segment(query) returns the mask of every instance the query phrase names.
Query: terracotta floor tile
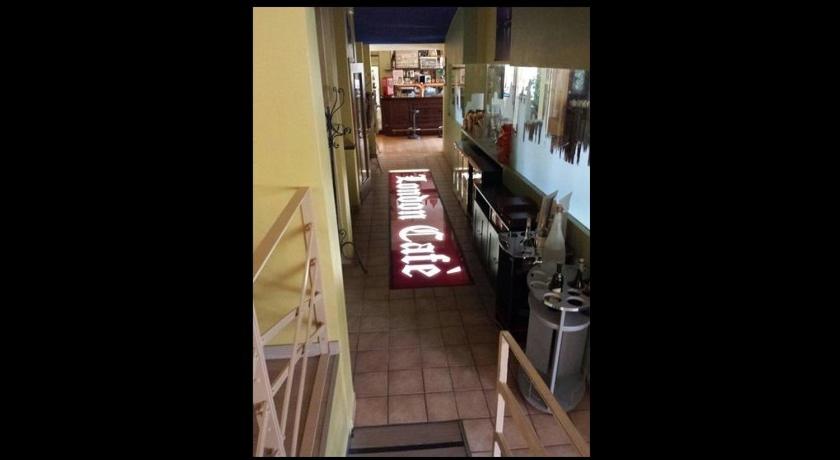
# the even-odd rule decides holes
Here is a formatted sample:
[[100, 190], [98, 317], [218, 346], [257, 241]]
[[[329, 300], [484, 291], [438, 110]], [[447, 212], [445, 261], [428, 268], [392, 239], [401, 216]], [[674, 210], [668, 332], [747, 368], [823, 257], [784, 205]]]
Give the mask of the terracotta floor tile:
[[388, 372], [388, 395], [394, 395], [419, 394], [424, 392], [424, 382], [423, 375], [420, 369], [410, 369], [406, 370], [392, 370]]
[[346, 301], [346, 312], [348, 317], [355, 317], [362, 316], [363, 304], [353, 301]]
[[545, 449], [548, 455], [554, 457], [581, 457], [572, 443], [567, 445], [561, 445], [545, 447]]
[[388, 371], [388, 363], [389, 353], [385, 350], [373, 350], [371, 351], [360, 351], [356, 352], [355, 361], [355, 373], [374, 372]]
[[564, 444], [569, 444], [570, 440], [563, 429], [556, 421], [552, 415], [548, 414], [533, 414], [528, 417], [530, 417], [539, 438], [544, 446]]
[[493, 427], [489, 418], [484, 419], [464, 420], [463, 425], [469, 447], [472, 452], [489, 452], [493, 447]]
[[452, 380], [453, 388], [456, 390], [478, 390], [482, 388], [477, 370], [471, 366], [459, 366], [455, 367], [450, 367], [449, 369]]
[[[527, 449], [528, 445], [523, 434], [514, 421], [512, 416], [506, 416], [504, 419], [503, 432], [511, 450], [516, 449]], [[491, 418], [491, 423], [495, 424], [495, 420]]]
[[388, 349], [389, 343], [389, 336], [381, 332], [363, 332], [359, 334], [358, 341], [358, 351], [381, 350]]
[[416, 315], [412, 314], [407, 314], [403, 313], [395, 314], [392, 313], [392, 315], [389, 319], [389, 329], [392, 331], [396, 331], [417, 330], [417, 319]]
[[442, 347], [443, 343], [440, 328], [431, 328], [429, 329], [420, 329], [419, 332], [421, 343], [421, 348], [433, 348]]
[[499, 331], [491, 327], [474, 327], [474, 325], [465, 325], [465, 329], [468, 340], [470, 344], [498, 344], [499, 338]]
[[442, 346], [437, 348], [424, 348], [421, 350], [422, 360], [422, 367], [427, 368], [437, 368], [441, 367], [446, 368], [448, 365], [445, 350]]
[[390, 312], [389, 305], [387, 300], [365, 300], [363, 304], [362, 312], [362, 316], [389, 316]]
[[375, 426], [388, 424], [388, 397], [376, 397], [374, 398], [357, 398], [356, 403], [356, 407], [354, 419], [354, 425], [358, 427], [367, 426]]
[[361, 289], [353, 289], [345, 288], [345, 299], [348, 300], [361, 300], [363, 297], [363, 290]]
[[462, 326], [447, 326], [441, 328], [442, 341], [444, 345], [463, 345], [467, 344], [467, 337], [465, 332]]
[[494, 363], [490, 365], [478, 366], [477, 369], [481, 386], [484, 390], [494, 390], [496, 387], [496, 382], [498, 378], [497, 371], [497, 367]]
[[[389, 280], [385, 277], [367, 277], [364, 281], [364, 289], [379, 288], [389, 288]], [[370, 248], [373, 250], [375, 248]]]
[[388, 331], [389, 327], [389, 320], [388, 316], [364, 316], [360, 318], [362, 319], [359, 332], [365, 332]]
[[436, 312], [427, 312], [425, 313], [421, 313], [417, 315], [419, 329], [432, 328], [440, 328], [440, 323]]
[[473, 297], [478, 295], [478, 291], [476, 290], [475, 286], [471, 286], [457, 286], [452, 288], [454, 293], [455, 297], [460, 298], [468, 298]]
[[580, 402], [573, 410], [572, 412], [581, 411], [587, 410], [588, 411], [590, 407], [590, 393], [588, 388], [585, 393], [584, 397]]
[[366, 373], [357, 373], [354, 377], [354, 389], [357, 397], [387, 396], [388, 378], [387, 372], [370, 372]]
[[446, 311], [440, 311], [438, 314], [439, 321], [441, 326], [460, 326], [462, 323], [460, 315], [457, 310], [448, 310]]
[[453, 389], [452, 381], [450, 375], [449, 369], [445, 367], [438, 368], [424, 368], [423, 371], [424, 390], [426, 393], [439, 392], [451, 392]]
[[390, 330], [389, 345], [390, 349], [403, 348], [419, 348], [420, 344], [419, 335], [416, 330]]
[[455, 395], [458, 412], [461, 419], [486, 418], [490, 416], [483, 390], [474, 390], [472, 391], [456, 391]]
[[455, 297], [435, 297], [435, 304], [437, 311], [457, 311], [456, 302]]
[[568, 414], [570, 418], [586, 441], [589, 442], [590, 414], [590, 410], [584, 410], [580, 411], [576, 411]]
[[379, 300], [388, 300], [390, 295], [389, 288], [365, 288], [364, 291], [364, 299]]
[[427, 417], [425, 403], [425, 397], [422, 393], [418, 395], [388, 396], [388, 424], [415, 423], [427, 422]]
[[398, 289], [396, 290], [390, 290], [390, 300], [401, 299], [410, 299], [414, 298], [414, 289]]
[[401, 348], [399, 349], [391, 349], [389, 353], [390, 353], [388, 369], [391, 370], [418, 369], [422, 367], [420, 348]]
[[435, 295], [434, 294], [434, 288], [418, 288], [414, 290], [414, 295], [415, 299], [427, 299], [429, 298], [434, 299]]
[[459, 312], [461, 313], [462, 321], [465, 326], [474, 325], [484, 325], [489, 324], [489, 320], [486, 315], [482, 312], [475, 310], [463, 310]]
[[473, 344], [471, 346], [472, 356], [477, 366], [496, 364], [498, 361], [497, 354], [498, 356], [498, 346], [495, 344]]
[[458, 420], [458, 416], [454, 393], [450, 392], [444, 392], [442, 393], [428, 393], [425, 395], [426, 399], [426, 405], [428, 413], [429, 422], [454, 420]]
[[[481, 297], [475, 296], [463, 298], [457, 298], [457, 304], [459, 310], [468, 311], [476, 310], [477, 311], [481, 311], [483, 306], [485, 306], [485, 301]], [[493, 305], [494, 309], [495, 307], [494, 303]]]
[[397, 313], [412, 314], [416, 314], [415, 302], [413, 298], [406, 298], [404, 299], [390, 300], [390, 307], [391, 311]]
[[474, 364], [471, 351], [467, 346], [459, 345], [454, 346], [446, 346], [447, 359], [449, 366], [470, 366]]

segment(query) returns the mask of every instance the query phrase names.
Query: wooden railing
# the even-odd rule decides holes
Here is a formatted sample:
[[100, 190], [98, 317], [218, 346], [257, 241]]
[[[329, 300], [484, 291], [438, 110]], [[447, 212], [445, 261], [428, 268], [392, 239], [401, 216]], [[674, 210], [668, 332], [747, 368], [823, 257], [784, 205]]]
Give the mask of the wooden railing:
[[590, 456], [589, 445], [584, 439], [567, 414], [557, 402], [549, 389], [518, 344], [508, 331], [500, 331], [497, 388], [497, 403], [494, 440], [493, 457], [513, 456], [506, 438], [503, 433], [506, 405], [510, 405], [510, 410], [514, 424], [523, 436], [528, 445], [529, 450], [532, 456], [548, 456], [539, 439], [524, 410], [520, 405], [507, 383], [509, 355], [511, 350], [520, 367], [524, 371], [541, 398], [545, 402], [554, 418], [560, 425], [580, 455], [586, 457]]
[[[256, 283], [266, 264], [297, 213], [301, 213], [304, 227], [305, 255], [305, 273], [300, 289], [300, 303], [262, 335], [258, 324], [256, 304], [253, 305], [253, 404], [259, 429], [254, 448], [254, 456], [314, 456], [315, 434], [319, 420], [318, 408], [322, 397], [319, 391], [312, 391], [302, 438], [299, 446], [302, 408], [308, 361], [307, 345], [315, 340], [319, 348], [318, 368], [312, 385], [313, 389], [322, 389], [326, 380], [329, 350], [327, 339], [327, 331], [318, 260], [318, 242], [316, 237], [309, 187], [298, 189], [255, 250], [253, 257], [253, 282]], [[294, 337], [288, 362], [274, 381], [269, 380], [264, 346], [294, 321]], [[285, 382], [285, 387], [279, 414], [274, 399]], [[286, 442], [286, 430], [290, 417], [292, 421], [291, 440]], [[294, 411], [290, 411], [291, 394], [294, 390], [296, 394]], [[297, 364], [302, 358], [299, 380], [295, 381]], [[315, 331], [309, 334], [314, 325]]]

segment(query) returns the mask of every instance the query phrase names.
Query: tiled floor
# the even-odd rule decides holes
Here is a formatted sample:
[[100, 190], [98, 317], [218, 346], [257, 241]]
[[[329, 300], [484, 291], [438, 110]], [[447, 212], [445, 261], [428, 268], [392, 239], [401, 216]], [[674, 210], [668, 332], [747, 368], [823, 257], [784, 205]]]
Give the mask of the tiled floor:
[[[495, 405], [494, 383], [496, 374], [499, 331], [492, 319], [495, 302], [494, 293], [472, 246], [467, 219], [452, 191], [450, 169], [443, 154], [442, 138], [425, 136], [418, 140], [379, 136], [381, 173], [374, 173], [372, 189], [353, 219], [353, 240], [368, 269], [367, 275], [356, 265], [344, 265], [344, 273], [354, 385], [357, 398], [355, 426], [366, 426], [463, 419], [467, 438], [474, 455], [485, 456], [491, 452]], [[429, 167], [475, 284], [470, 286], [397, 290], [389, 290], [389, 254], [387, 170]], [[521, 400], [537, 433], [550, 455], [571, 456], [575, 452], [564, 432], [549, 415], [539, 413]], [[570, 416], [588, 441], [589, 427], [589, 394]], [[506, 417], [505, 430], [515, 454], [527, 454], [526, 445]]]

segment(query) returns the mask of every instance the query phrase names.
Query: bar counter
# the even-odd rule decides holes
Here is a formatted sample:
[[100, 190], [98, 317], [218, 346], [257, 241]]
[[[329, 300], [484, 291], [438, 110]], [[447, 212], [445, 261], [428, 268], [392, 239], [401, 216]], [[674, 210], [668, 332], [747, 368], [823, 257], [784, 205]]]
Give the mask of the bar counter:
[[443, 113], [442, 108], [443, 96], [427, 96], [425, 97], [384, 97], [380, 99], [380, 103], [382, 114], [382, 133], [391, 136], [407, 134], [412, 125], [412, 111], [416, 109], [420, 111], [417, 115], [417, 126], [421, 134], [426, 134], [430, 131], [438, 134], [443, 124]]

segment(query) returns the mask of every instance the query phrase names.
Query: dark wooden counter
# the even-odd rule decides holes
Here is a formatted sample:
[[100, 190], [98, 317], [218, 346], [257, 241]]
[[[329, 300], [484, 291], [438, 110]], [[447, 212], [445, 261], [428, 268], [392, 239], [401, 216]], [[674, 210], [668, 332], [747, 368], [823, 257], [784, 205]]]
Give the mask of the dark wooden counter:
[[381, 98], [380, 102], [382, 114], [382, 132], [386, 135], [406, 135], [412, 124], [411, 111], [415, 109], [421, 110], [417, 116], [417, 128], [422, 129], [421, 134], [431, 132], [438, 134], [439, 128], [443, 125], [442, 96], [430, 96], [428, 97], [402, 97]]

